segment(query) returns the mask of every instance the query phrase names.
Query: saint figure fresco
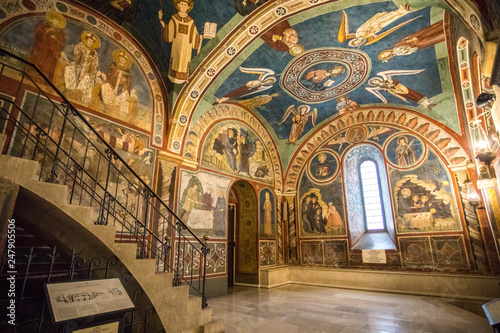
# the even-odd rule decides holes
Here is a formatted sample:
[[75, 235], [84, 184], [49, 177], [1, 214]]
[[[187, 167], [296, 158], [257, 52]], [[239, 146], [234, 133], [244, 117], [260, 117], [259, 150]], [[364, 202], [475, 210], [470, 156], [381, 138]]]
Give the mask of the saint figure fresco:
[[225, 122], [217, 125], [209, 134], [206, 139], [203, 147], [202, 164], [216, 169], [256, 180], [261, 180], [267, 182], [271, 181], [272, 177], [271, 173], [272, 167], [270, 158], [264, 148], [261, 141], [253, 131], [245, 125], [232, 122]]
[[159, 16], [160, 22], [163, 28], [162, 34], [165, 41], [172, 44], [171, 53], [170, 65], [168, 77], [172, 82], [181, 84], [187, 81], [189, 77], [189, 67], [192, 56], [192, 50], [196, 50], [198, 55], [200, 53], [203, 36], [199, 34], [193, 19], [188, 14], [193, 8], [194, 4], [192, 0], [174, 0], [175, 7], [179, 12], [173, 15], [167, 26], [163, 20], [163, 11], [159, 10]]
[[265, 32], [261, 37], [266, 43], [268, 45], [275, 50], [282, 52], [289, 52], [293, 56], [297, 56], [301, 55], [304, 51], [304, 46], [298, 43], [299, 39], [296, 30], [291, 27], [288, 21], [285, 20], [275, 25]]
[[72, 62], [68, 59], [65, 53], [62, 53], [62, 58], [66, 61], [67, 65], [64, 70], [64, 81], [66, 90], [65, 94], [71, 98], [82, 101], [84, 103], [89, 103], [92, 98], [93, 89], [98, 75], [99, 57], [97, 51], [101, 44], [100, 38], [94, 33], [86, 30], [81, 33], [81, 42], [74, 46]]
[[231, 180], [228, 178], [204, 172], [193, 174], [192, 172], [182, 171], [181, 178], [180, 188], [182, 195], [179, 199], [178, 214], [182, 221], [198, 235], [208, 234], [209, 236], [222, 237], [226, 236], [227, 212], [227, 200], [225, 194]]
[[129, 54], [123, 50], [119, 49], [113, 52], [113, 57], [114, 61], [109, 68], [106, 77], [106, 82], [101, 87], [100, 97], [102, 102], [108, 107], [112, 109], [123, 119], [127, 119], [133, 116], [137, 107], [137, 102], [138, 98], [134, 89], [131, 88], [132, 84], [132, 79], [130, 71], [132, 60]]
[[[268, 237], [273, 236], [274, 232], [274, 220], [273, 215], [274, 209], [273, 211], [274, 198], [271, 198], [271, 194], [268, 190], [264, 190], [264, 200], [262, 204], [261, 202], [261, 226], [263, 223], [263, 230], [261, 230], [261, 236]], [[260, 198], [262, 202], [262, 193]]]
[[59, 12], [50, 11], [46, 13], [46, 20], [43, 20], [37, 23], [34, 30], [35, 36], [35, 42], [34, 42], [29, 60], [31, 62], [36, 66], [51, 80], [53, 79], [57, 63], [61, 52], [66, 42], [64, 28], [66, 25], [66, 19]]

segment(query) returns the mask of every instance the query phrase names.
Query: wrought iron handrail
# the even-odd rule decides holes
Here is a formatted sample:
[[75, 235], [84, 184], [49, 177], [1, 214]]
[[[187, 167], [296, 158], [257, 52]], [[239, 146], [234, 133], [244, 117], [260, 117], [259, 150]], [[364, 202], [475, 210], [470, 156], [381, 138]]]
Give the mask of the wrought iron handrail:
[[[103, 137], [103, 132], [91, 124], [90, 120], [77, 110], [67, 98], [35, 65], [12, 53], [0, 48], [0, 79], [18, 82], [17, 89], [9, 94], [16, 97], [24, 92], [23, 106], [8, 98], [0, 96], [1, 107], [0, 114], [0, 133], [5, 132], [11, 136], [8, 154], [39, 161], [41, 165], [40, 180], [68, 185], [70, 189], [70, 203], [95, 207], [99, 209], [99, 216], [95, 224], [112, 224], [122, 228], [117, 231], [121, 241], [134, 241], [141, 246], [140, 257], [155, 258], [158, 264], [157, 269], [174, 272], [174, 286], [186, 282], [198, 293], [202, 296], [202, 306], [206, 307], [205, 286], [206, 256], [209, 251], [205, 241], [196, 236], [162, 199], [151, 189], [149, 185], [117, 152]], [[6, 56], [24, 64], [25, 68], [21, 69], [5, 60]], [[29, 91], [33, 100], [27, 105], [28, 95]], [[43, 179], [43, 172], [48, 175]], [[5, 125], [2, 130], [2, 119]], [[39, 85], [45, 85], [44, 90]]]

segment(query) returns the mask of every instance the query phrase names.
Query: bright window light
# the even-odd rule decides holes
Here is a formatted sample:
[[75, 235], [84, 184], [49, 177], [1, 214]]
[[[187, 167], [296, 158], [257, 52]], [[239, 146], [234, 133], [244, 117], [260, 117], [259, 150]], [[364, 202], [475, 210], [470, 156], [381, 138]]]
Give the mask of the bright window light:
[[379, 184], [379, 179], [376, 165], [372, 160], [368, 160], [361, 163], [360, 167], [360, 171], [362, 183], [362, 188], [364, 203], [364, 210], [366, 218], [367, 230], [381, 230], [385, 229], [384, 220], [383, 209], [381, 200], [381, 196]]

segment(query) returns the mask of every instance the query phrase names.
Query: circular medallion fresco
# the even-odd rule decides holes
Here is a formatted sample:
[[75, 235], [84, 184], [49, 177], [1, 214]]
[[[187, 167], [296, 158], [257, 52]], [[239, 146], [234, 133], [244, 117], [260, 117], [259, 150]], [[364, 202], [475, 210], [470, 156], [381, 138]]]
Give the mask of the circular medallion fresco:
[[331, 181], [337, 173], [339, 164], [336, 156], [329, 152], [325, 151], [321, 151], [314, 156], [311, 161], [308, 168], [308, 174], [310, 179], [318, 183], [322, 183], [327, 181]]
[[281, 76], [280, 83], [281, 87], [292, 97], [302, 102], [311, 104], [320, 103], [331, 100], [348, 93], [354, 90], [363, 84], [367, 79], [370, 73], [371, 67], [371, 60], [367, 54], [359, 50], [336, 48], [321, 48], [312, 50], [305, 52], [300, 56], [293, 59], [285, 68]]
[[405, 134], [398, 134], [391, 139], [388, 143], [386, 147], [386, 156], [390, 163], [397, 168], [408, 168], [413, 166], [419, 163], [422, 158], [425, 154], [425, 147], [421, 140], [413, 135]]

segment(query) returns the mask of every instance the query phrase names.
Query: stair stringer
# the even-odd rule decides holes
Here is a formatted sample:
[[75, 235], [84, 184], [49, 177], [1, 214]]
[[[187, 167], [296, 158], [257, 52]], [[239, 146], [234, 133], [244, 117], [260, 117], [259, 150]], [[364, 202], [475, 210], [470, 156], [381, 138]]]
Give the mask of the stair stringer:
[[54, 205], [85, 228], [106, 245], [127, 268], [150, 299], [167, 333], [191, 333], [200, 332], [201, 325], [208, 324], [212, 319], [212, 308], [201, 309], [202, 298], [189, 296], [189, 285], [172, 286], [173, 273], [167, 272], [156, 272], [156, 259], [137, 259], [137, 243], [115, 243], [116, 230], [114, 225], [95, 225], [94, 223], [97, 219], [98, 213], [96, 208], [69, 204], [68, 186], [38, 181], [40, 166], [39, 162], [0, 154], [0, 178], [4, 178], [29, 190]]

